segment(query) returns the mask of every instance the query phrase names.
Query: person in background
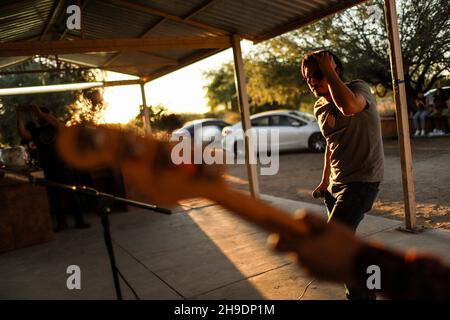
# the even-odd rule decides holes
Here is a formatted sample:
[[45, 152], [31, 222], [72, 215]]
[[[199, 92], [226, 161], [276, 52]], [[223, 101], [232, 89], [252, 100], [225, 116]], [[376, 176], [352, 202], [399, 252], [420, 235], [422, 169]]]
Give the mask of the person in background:
[[447, 120], [450, 115], [449, 110], [447, 106], [447, 102], [448, 98], [444, 90], [443, 91], [439, 82], [436, 87], [436, 90], [434, 94], [433, 99], [432, 111], [429, 116], [433, 120], [434, 130], [429, 135], [436, 136], [440, 136], [445, 134], [448, 130], [448, 125]]
[[369, 266], [378, 266], [380, 271], [380, 288], [372, 290], [384, 297], [390, 299], [450, 299], [450, 265], [444, 263], [435, 257], [417, 253], [411, 250], [404, 252], [387, 249], [380, 244], [373, 242], [365, 242], [354, 236], [351, 230], [339, 223], [327, 224], [326, 221], [310, 213], [302, 212], [295, 216], [299, 223], [306, 224], [312, 231], [310, 235], [302, 236], [292, 235], [288, 230], [269, 236], [268, 241], [272, 248], [281, 252], [293, 253], [298, 263], [311, 275], [321, 280], [350, 284], [354, 287], [368, 289], [367, 282], [370, 275], [367, 271]]
[[[17, 123], [19, 134], [22, 138], [28, 141], [33, 141], [37, 148], [38, 157], [39, 163], [43, 170], [46, 179], [63, 184], [75, 185], [76, 182], [73, 170], [66, 165], [60, 158], [56, 149], [56, 138], [59, 130], [65, 126], [47, 110], [34, 105], [28, 108], [18, 107], [17, 112]], [[56, 226], [54, 230], [57, 232], [68, 228], [65, 211], [71, 212], [75, 221], [75, 228], [86, 228], [90, 226], [84, 221], [82, 209], [79, 198], [76, 194], [55, 188], [47, 187], [47, 192], [50, 210], [56, 219]], [[37, 118], [39, 126], [25, 128], [23, 118], [23, 112], [30, 111]]]
[[[33, 141], [32, 140], [28, 140], [22, 137], [20, 143], [27, 151], [27, 163], [31, 169], [38, 165], [38, 161], [37, 148]], [[35, 130], [33, 129], [36, 128], [36, 124], [32, 121], [28, 121], [25, 125], [25, 129], [29, 131]]]
[[417, 110], [414, 115], [413, 118], [413, 122], [415, 130], [414, 136], [425, 136], [426, 133], [425, 130], [426, 119], [429, 113], [425, 105], [423, 98], [423, 94], [420, 94], [416, 97], [415, 102]]

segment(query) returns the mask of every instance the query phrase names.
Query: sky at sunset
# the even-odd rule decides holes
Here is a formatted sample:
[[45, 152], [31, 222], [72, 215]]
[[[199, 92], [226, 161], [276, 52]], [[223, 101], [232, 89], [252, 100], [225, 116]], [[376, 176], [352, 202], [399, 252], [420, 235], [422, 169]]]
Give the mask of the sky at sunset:
[[[203, 87], [207, 84], [202, 76], [203, 72], [220, 67], [221, 64], [232, 60], [233, 58], [232, 50], [229, 49], [213, 56], [186, 67], [160, 78], [146, 84], [145, 88], [147, 101], [147, 105], [153, 105], [162, 104], [171, 112], [180, 113], [184, 112], [203, 113], [209, 110], [205, 96], [205, 91]], [[141, 94], [139, 85], [128, 85], [130, 86], [112, 87], [105, 88], [104, 97], [108, 105], [104, 118], [106, 122], [121, 123], [126, 123], [137, 115], [139, 111], [139, 105], [142, 104]], [[136, 78], [131, 76], [118, 73], [108, 72], [108, 81], [130, 79]], [[241, 45], [244, 54], [250, 50], [253, 45], [249, 42], [242, 41]]]

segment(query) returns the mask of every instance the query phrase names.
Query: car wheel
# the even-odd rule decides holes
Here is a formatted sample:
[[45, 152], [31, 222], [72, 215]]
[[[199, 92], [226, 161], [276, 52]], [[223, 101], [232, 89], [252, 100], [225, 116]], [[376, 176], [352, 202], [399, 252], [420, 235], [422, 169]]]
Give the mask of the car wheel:
[[326, 142], [324, 138], [321, 133], [315, 132], [317, 133], [313, 133], [310, 137], [308, 143], [309, 150], [310, 150], [313, 152], [322, 152], [324, 151], [326, 146]]
[[236, 141], [233, 146], [233, 152], [234, 160], [237, 160], [238, 158], [238, 145], [237, 141]]

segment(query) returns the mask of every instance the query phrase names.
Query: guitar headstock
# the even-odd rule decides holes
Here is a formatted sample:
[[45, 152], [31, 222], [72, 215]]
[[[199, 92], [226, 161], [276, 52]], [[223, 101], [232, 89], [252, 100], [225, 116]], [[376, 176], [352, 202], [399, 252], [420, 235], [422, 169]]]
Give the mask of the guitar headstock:
[[[58, 147], [61, 157], [71, 166], [80, 170], [87, 170], [106, 166], [119, 168], [135, 185], [146, 193], [160, 205], [173, 206], [181, 199], [196, 197], [207, 197], [213, 192], [219, 192], [224, 186], [222, 175], [223, 166], [218, 165], [194, 164], [194, 154], [182, 154], [190, 151], [185, 149], [175, 152], [174, 148], [176, 144], [172, 142], [159, 141], [149, 136], [140, 136], [135, 133], [104, 125], [98, 126], [86, 126], [78, 125], [62, 129], [58, 137]], [[217, 149], [212, 152], [222, 152]]]

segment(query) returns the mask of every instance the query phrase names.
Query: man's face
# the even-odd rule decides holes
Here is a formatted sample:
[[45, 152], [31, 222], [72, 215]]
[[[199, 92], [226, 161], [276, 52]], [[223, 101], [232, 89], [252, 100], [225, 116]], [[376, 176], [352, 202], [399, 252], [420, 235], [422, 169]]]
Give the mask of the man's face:
[[316, 61], [311, 61], [306, 64], [304, 69], [304, 73], [305, 79], [310, 89], [317, 98], [320, 97], [329, 95], [328, 81], [320, 69]]

